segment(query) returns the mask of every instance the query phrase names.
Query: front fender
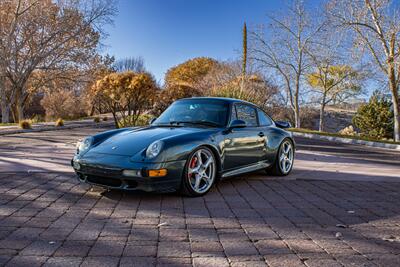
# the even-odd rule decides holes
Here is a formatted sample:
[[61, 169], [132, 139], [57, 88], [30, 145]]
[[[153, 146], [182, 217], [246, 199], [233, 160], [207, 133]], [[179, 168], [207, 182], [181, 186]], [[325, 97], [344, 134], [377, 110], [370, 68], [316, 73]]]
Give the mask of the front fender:
[[222, 146], [223, 140], [220, 134], [214, 134], [200, 133], [186, 136], [170, 137], [165, 139], [161, 139], [164, 144], [162, 151], [156, 158], [152, 159], [146, 159], [144, 151], [138, 153], [132, 157], [131, 156], [131, 161], [136, 162], [165, 162], [186, 160], [192, 151], [201, 146], [208, 146], [212, 148], [220, 156], [222, 153]]

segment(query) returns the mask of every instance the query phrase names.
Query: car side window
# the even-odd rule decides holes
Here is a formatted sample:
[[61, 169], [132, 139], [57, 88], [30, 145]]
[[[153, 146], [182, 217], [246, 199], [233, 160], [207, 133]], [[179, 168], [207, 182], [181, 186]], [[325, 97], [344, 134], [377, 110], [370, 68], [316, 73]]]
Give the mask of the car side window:
[[232, 105], [231, 112], [231, 117], [230, 121], [232, 122], [233, 120], [237, 120], [237, 118], [236, 109], [234, 105]]
[[258, 110], [258, 114], [259, 122], [260, 126], [268, 126], [272, 125], [272, 121], [270, 117], [263, 112], [262, 110]]
[[237, 104], [239, 105], [236, 105], [237, 119], [245, 121], [247, 126], [252, 127], [254, 127], [258, 125], [257, 118], [256, 109], [248, 105], [241, 104]]

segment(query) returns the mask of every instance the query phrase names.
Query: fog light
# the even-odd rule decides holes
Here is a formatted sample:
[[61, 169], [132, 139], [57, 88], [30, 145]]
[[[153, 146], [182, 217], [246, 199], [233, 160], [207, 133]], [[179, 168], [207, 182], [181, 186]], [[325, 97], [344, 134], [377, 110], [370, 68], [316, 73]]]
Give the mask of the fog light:
[[79, 163], [80, 162], [74, 161], [73, 160], [73, 165], [74, 169], [79, 170], [80, 170], [81, 166]]
[[141, 170], [123, 170], [122, 174], [125, 176], [132, 177], [139, 177], [143, 176], [141, 174]]
[[148, 170], [148, 176], [151, 177], [159, 177], [166, 176], [167, 174], [167, 169], [160, 169], [156, 170]]

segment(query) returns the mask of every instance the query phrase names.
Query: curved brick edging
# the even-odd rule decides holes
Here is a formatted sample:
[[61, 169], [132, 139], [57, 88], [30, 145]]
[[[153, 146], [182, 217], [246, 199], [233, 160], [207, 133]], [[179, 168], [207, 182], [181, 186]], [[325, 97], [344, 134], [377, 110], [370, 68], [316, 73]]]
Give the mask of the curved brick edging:
[[38, 132], [47, 131], [55, 131], [68, 129], [72, 129], [86, 127], [99, 127], [103, 126], [114, 125], [114, 122], [98, 122], [100, 123], [92, 122], [83, 122], [79, 123], [71, 123], [70, 125], [60, 126], [62, 127], [57, 127], [53, 125], [39, 126], [35, 126], [31, 129], [11, 129], [1, 130], [0, 128], [0, 136], [3, 135], [15, 134], [24, 133]]
[[354, 139], [348, 138], [338, 137], [321, 135], [309, 133], [305, 133], [295, 132], [293, 130], [293, 136], [303, 137], [311, 139], [328, 140], [328, 141], [344, 143], [349, 144], [363, 145], [371, 147], [384, 148], [389, 149], [400, 150], [400, 145], [394, 144], [377, 142], [361, 140]]

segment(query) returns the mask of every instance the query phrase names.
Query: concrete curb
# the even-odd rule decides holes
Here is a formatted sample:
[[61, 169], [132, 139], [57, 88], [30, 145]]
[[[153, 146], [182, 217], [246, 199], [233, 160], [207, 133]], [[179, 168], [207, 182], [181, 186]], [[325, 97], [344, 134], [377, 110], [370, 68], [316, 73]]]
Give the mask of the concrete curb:
[[24, 133], [38, 132], [49, 131], [55, 131], [62, 130], [79, 128], [94, 127], [100, 127], [105, 126], [114, 125], [114, 122], [101, 122], [97, 123], [93, 122], [88, 122], [87, 124], [85, 123], [67, 125], [59, 127], [51, 126], [40, 126], [36, 128], [28, 129], [17, 129], [1, 130], [0, 128], [0, 136], [5, 135], [15, 134]]
[[321, 135], [309, 133], [305, 133], [295, 132], [293, 130], [293, 136], [309, 138], [310, 139], [327, 140], [329, 141], [342, 143], [349, 144], [363, 145], [371, 147], [390, 149], [396, 150], [400, 150], [400, 145], [396, 144], [392, 144], [386, 143], [377, 142], [361, 140], [353, 139], [349, 138], [337, 137]]

